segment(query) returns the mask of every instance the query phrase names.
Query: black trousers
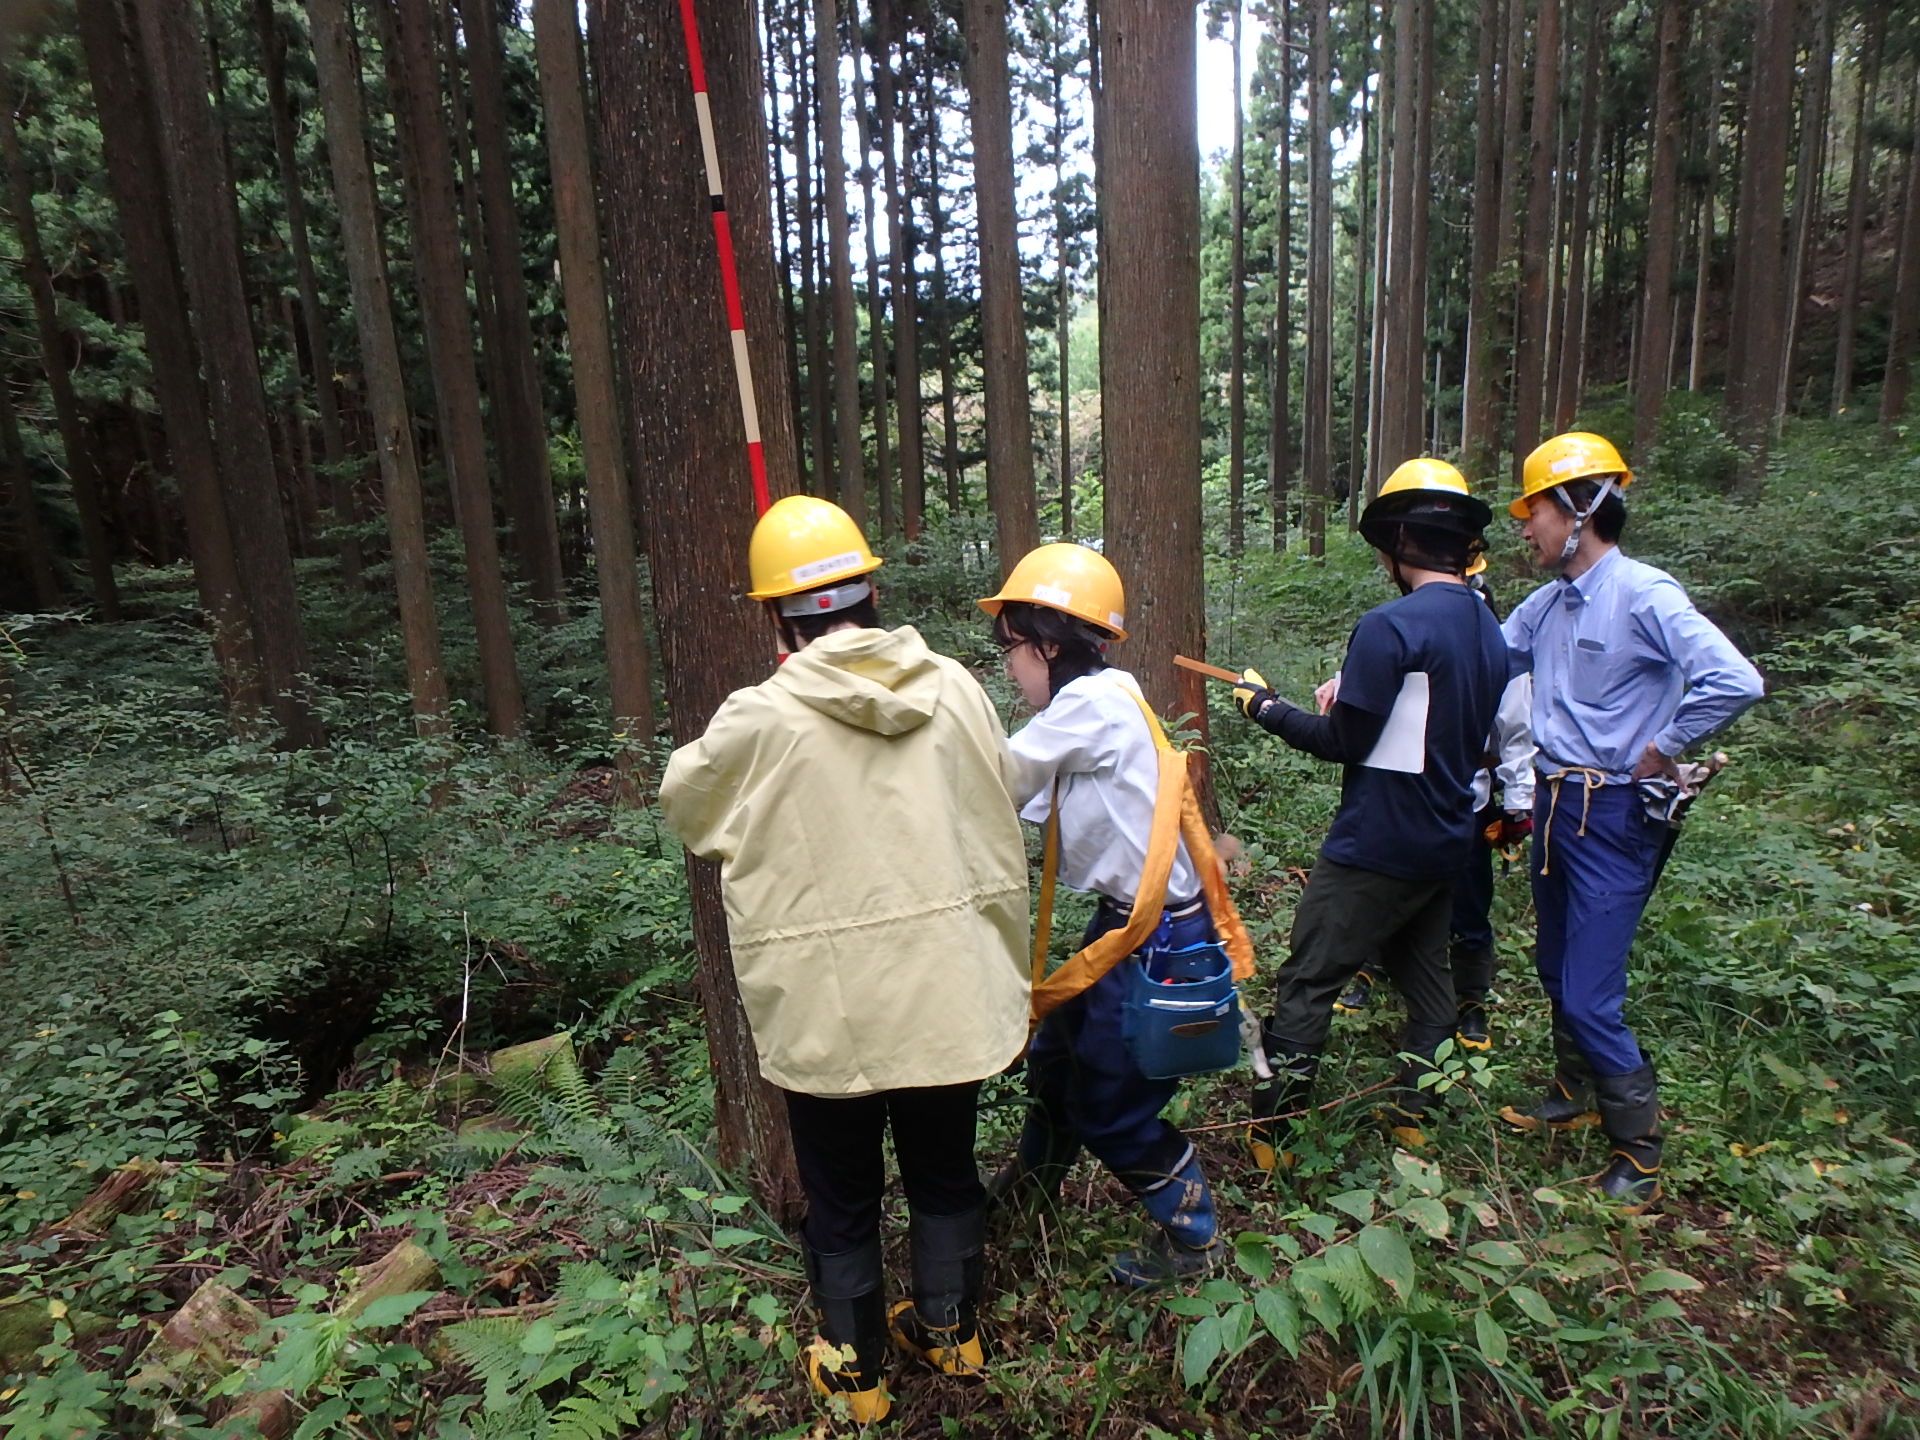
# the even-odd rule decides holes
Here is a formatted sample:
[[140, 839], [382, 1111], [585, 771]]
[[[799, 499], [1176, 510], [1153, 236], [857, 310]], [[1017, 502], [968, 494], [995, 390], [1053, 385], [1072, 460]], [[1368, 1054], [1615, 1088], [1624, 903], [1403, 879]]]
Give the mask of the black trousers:
[[803, 1231], [809, 1244], [821, 1254], [835, 1254], [855, 1249], [878, 1233], [885, 1182], [883, 1139], [890, 1126], [908, 1205], [924, 1214], [952, 1216], [985, 1204], [974, 1153], [979, 1081], [949, 1086], [899, 1089], [852, 1097], [822, 1097], [786, 1091], [789, 1124], [809, 1210]]
[[1269, 1023], [1268, 1049], [1273, 1052], [1277, 1037], [1288, 1054], [1319, 1055], [1327, 1042], [1335, 1000], [1360, 969], [1391, 980], [1406, 1002], [1409, 1022], [1406, 1048], [1425, 1055], [1455, 1028], [1456, 1007], [1447, 949], [1452, 884], [1449, 879], [1404, 879], [1333, 862], [1322, 857], [1315, 865], [1296, 912], [1291, 937], [1291, 956], [1278, 972], [1273, 1016]]

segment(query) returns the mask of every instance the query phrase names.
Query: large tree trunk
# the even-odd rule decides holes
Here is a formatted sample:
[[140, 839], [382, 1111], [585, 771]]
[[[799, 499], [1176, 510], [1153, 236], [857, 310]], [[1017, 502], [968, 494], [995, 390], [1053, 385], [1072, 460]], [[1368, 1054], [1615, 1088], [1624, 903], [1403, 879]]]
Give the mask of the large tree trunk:
[[1800, 113], [1800, 142], [1795, 171], [1795, 194], [1779, 384], [1773, 404], [1772, 424], [1777, 428], [1784, 418], [1793, 386], [1795, 354], [1800, 337], [1800, 320], [1807, 296], [1814, 227], [1823, 208], [1828, 115], [1834, 54], [1834, 0], [1816, 0], [1816, 15]]
[[1877, 88], [1884, 31], [1884, 17], [1876, 10], [1869, 13], [1862, 53], [1856, 65], [1856, 103], [1853, 130], [1853, 150], [1841, 294], [1836, 321], [1835, 359], [1831, 390], [1831, 412], [1838, 416], [1848, 408], [1851, 398], [1858, 307], [1871, 176], [1872, 139], [1870, 122]]
[[871, 159], [873, 147], [864, 73], [865, 45], [859, 42], [860, 32], [857, 0], [849, 0], [851, 25], [856, 42], [853, 48], [854, 112], [861, 158], [859, 178], [863, 207], [869, 339], [871, 356], [874, 453], [873, 479], [878, 501], [878, 533], [886, 535], [894, 532], [895, 516], [888, 397], [889, 356], [885, 328], [886, 311], [881, 264], [877, 246], [875, 193], [878, 180]]
[[1279, 177], [1276, 195], [1275, 249], [1275, 310], [1270, 360], [1269, 488], [1272, 511], [1272, 540], [1275, 553], [1284, 552], [1288, 541], [1290, 488], [1293, 461], [1291, 435], [1292, 137], [1292, 103], [1294, 91], [1291, 39], [1291, 0], [1281, 0], [1278, 36], [1282, 92], [1280, 132], [1276, 142], [1279, 154]]
[[402, 157], [416, 226], [415, 271], [437, 404], [445, 431], [441, 438], [467, 561], [468, 590], [475, 621], [489, 729], [502, 737], [517, 735], [524, 716], [493, 512], [466, 278], [457, 230], [452, 158], [442, 112], [429, 0], [379, 0], [393, 7], [399, 94], [396, 98]]
[[1704, 180], [1702, 184], [1698, 222], [1699, 238], [1692, 312], [1688, 382], [1689, 392], [1702, 389], [1706, 360], [1707, 314], [1716, 241], [1715, 196], [1718, 172], [1722, 64], [1719, 41], [1709, 22], [1703, 34], [1712, 60], [1705, 110]]
[[834, 486], [828, 431], [829, 392], [827, 385], [827, 326], [818, 266], [817, 226], [819, 209], [814, 192], [814, 87], [800, 59], [805, 47], [799, 43], [800, 24], [796, 19], [793, 64], [795, 103], [793, 115], [796, 153], [795, 201], [797, 213], [796, 231], [800, 249], [801, 327], [806, 351], [807, 487], [813, 494], [828, 495]]
[[1027, 344], [1018, 240], [1005, 0], [965, 0], [964, 17], [980, 258], [988, 504], [995, 518], [999, 568], [1002, 575], [1038, 542]]
[[1661, 0], [1656, 47], [1656, 102], [1650, 141], [1653, 153], [1649, 186], [1645, 282], [1635, 394], [1634, 458], [1644, 464], [1656, 440], [1670, 378], [1672, 282], [1679, 203], [1677, 181], [1682, 69], [1685, 57], [1687, 15], [1684, 0]]
[[876, 91], [888, 216], [890, 265], [895, 317], [894, 336], [895, 385], [902, 491], [901, 514], [904, 537], [910, 542], [918, 539], [923, 524], [925, 483], [923, 434], [924, 428], [919, 363], [916, 274], [911, 217], [906, 213], [905, 192], [899, 173], [896, 126], [898, 84], [892, 47], [898, 38], [904, 68], [905, 38], [895, 32], [893, 0], [873, 0], [877, 52], [874, 80]]
[[1332, 281], [1331, 21], [1328, 0], [1309, 0], [1309, 222], [1307, 280], [1308, 315], [1303, 428], [1304, 458], [1309, 506], [1306, 525], [1309, 555], [1324, 555], [1327, 506], [1331, 491]]
[[1130, 597], [1125, 661], [1162, 714], [1194, 714], [1204, 741], [1206, 705], [1197, 676], [1172, 666], [1175, 653], [1203, 654], [1205, 637], [1200, 486], [1199, 238], [1194, 19], [1191, 6], [1156, 0], [1106, 0], [1101, 9], [1099, 42], [1105, 127], [1098, 180], [1106, 221], [1100, 231], [1101, 368], [1105, 449], [1105, 551], [1120, 572]]
[[1392, 163], [1387, 258], [1379, 295], [1387, 314], [1382, 360], [1380, 446], [1373, 479], [1375, 485], [1421, 448], [1424, 343], [1423, 308], [1419, 302], [1425, 259], [1415, 243], [1422, 202], [1418, 157], [1420, 118], [1421, 9], [1425, 0], [1396, 0], [1393, 29]]
[[[1355, 190], [1353, 326], [1351, 355], [1348, 475], [1350, 529], [1357, 528], [1361, 500], [1366, 492], [1366, 440], [1368, 424], [1370, 374], [1369, 363], [1370, 335], [1369, 282], [1373, 243], [1369, 230], [1370, 178], [1378, 127], [1373, 118], [1371, 93], [1362, 93], [1360, 108], [1360, 150]], [[1362, 30], [1369, 33], [1373, 24], [1371, 0], [1363, 5]]]
[[0, 454], [11, 477], [11, 504], [18, 527], [20, 559], [30, 578], [34, 599], [39, 608], [48, 612], [61, 608], [62, 598], [19, 429], [10, 377], [0, 372]]
[[248, 725], [267, 707], [218, 476], [213, 438], [179, 270], [152, 99], [133, 57], [116, 0], [79, 0], [78, 17], [101, 132], [102, 148], [136, 293], [154, 393], [165, 427], [174, 480], [178, 485], [199, 602], [210, 629], [211, 646], [229, 708], [238, 724]]
[[1568, 232], [1566, 272], [1557, 337], [1553, 413], [1553, 429], [1558, 432], [1570, 429], [1580, 399], [1586, 333], [1588, 272], [1594, 173], [1601, 149], [1598, 100], [1602, 69], [1602, 9], [1607, 0], [1589, 0], [1580, 107], [1573, 148], [1576, 177], [1570, 200], [1571, 215], [1563, 228]]
[[1495, 445], [1497, 347], [1494, 316], [1498, 305], [1494, 283], [1501, 228], [1500, 204], [1501, 132], [1499, 121], [1502, 0], [1480, 0], [1478, 23], [1478, 76], [1475, 107], [1475, 147], [1468, 331], [1465, 361], [1462, 449], [1463, 460], [1468, 476], [1483, 476], [1491, 470]]
[[1742, 472], [1743, 488], [1756, 486], [1763, 473], [1781, 372], [1785, 306], [1784, 223], [1786, 155], [1791, 128], [1791, 107], [1794, 72], [1794, 0], [1760, 0], [1747, 119], [1742, 145], [1741, 189], [1736, 224], [1735, 274], [1730, 319], [1727, 409], [1730, 433], [1748, 456]]
[[383, 487], [392, 568], [416, 727], [424, 733], [444, 728], [448, 697], [431, 582], [420, 470], [393, 321], [389, 282], [379, 230], [378, 204], [361, 111], [358, 56], [351, 39], [347, 0], [308, 0], [320, 103], [325, 121], [336, 205], [351, 288], [368, 404]]
[[1387, 411], [1389, 308], [1387, 289], [1390, 265], [1393, 170], [1393, 150], [1388, 140], [1395, 115], [1395, 87], [1391, 59], [1393, 0], [1382, 0], [1378, 35], [1383, 60], [1378, 79], [1378, 101], [1375, 126], [1374, 231], [1372, 239], [1374, 287], [1369, 326], [1368, 424], [1366, 494], [1374, 494], [1382, 480], [1383, 437]]
[[295, 139], [295, 112], [285, 84], [286, 37], [277, 17], [274, 0], [255, 0], [255, 17], [261, 40], [268, 104], [299, 294], [322, 442], [322, 459], [327, 468], [330, 505], [339, 530], [335, 542], [343, 583], [350, 589], [360, 589], [362, 560], [359, 543], [350, 528], [356, 519], [326, 314], [320, 303]]
[[225, 162], [224, 129], [210, 103], [206, 45], [190, 18], [176, 5], [139, 5], [137, 11], [149, 74], [154, 78], [163, 152], [191, 315], [208, 383], [213, 432], [231, 535], [256, 648], [284, 745], [296, 749], [321, 744], [325, 736], [308, 694], [309, 661], [281, 507], [274, 489], [273, 450], [244, 284], [235, 193]]
[[957, 387], [953, 342], [953, 313], [950, 301], [946, 255], [946, 222], [941, 175], [943, 146], [936, 117], [944, 111], [934, 87], [933, 66], [924, 67], [921, 114], [930, 118], [925, 122], [927, 180], [925, 202], [929, 230], [928, 247], [932, 259], [933, 335], [938, 372], [942, 431], [941, 459], [948, 515], [953, 518], [963, 512], [962, 459], [956, 407]]
[[113, 567], [112, 547], [105, 523], [103, 488], [97, 455], [84, 428], [69, 371], [71, 343], [59, 323], [51, 279], [33, 206], [31, 181], [20, 146], [14, 119], [16, 104], [9, 81], [0, 76], [0, 148], [4, 153], [9, 203], [21, 243], [23, 279], [31, 297], [44, 366], [85, 549], [94, 600], [101, 619], [113, 622], [121, 617]]
[[818, 96], [825, 191], [832, 332], [833, 400], [838, 501], [858, 525], [865, 526], [866, 510], [859, 405], [859, 360], [857, 308], [853, 289], [843, 132], [838, 9], [836, 0], [814, 0], [815, 85]]
[[1234, 0], [1232, 16], [1232, 77], [1233, 135], [1230, 164], [1229, 399], [1229, 553], [1237, 559], [1243, 552], [1245, 536], [1244, 468], [1245, 460], [1245, 218], [1244, 107], [1242, 100], [1242, 76], [1244, 0]]
[[1552, 246], [1551, 217], [1555, 156], [1554, 123], [1560, 59], [1559, 0], [1541, 0], [1535, 39], [1533, 102], [1527, 143], [1531, 161], [1521, 259], [1520, 312], [1514, 359], [1514, 431], [1512, 461], [1515, 484], [1519, 483], [1525, 458], [1540, 443], [1548, 317], [1547, 267]]
[[472, 124], [479, 165], [479, 189], [502, 354], [498, 368], [502, 391], [494, 397], [505, 503], [517, 559], [542, 618], [560, 620], [563, 585], [549, 453], [507, 139], [501, 37], [493, 0], [458, 0], [472, 91]]
[[555, 218], [597, 578], [608, 663], [615, 732], [629, 736], [618, 761], [623, 772], [642, 762], [654, 730], [647, 651], [635, 559], [635, 540], [618, 419], [619, 412], [598, 217], [592, 143], [586, 117], [584, 72], [575, 0], [534, 0], [532, 12], [554, 194]]
[[[709, 221], [710, 204], [679, 16], [654, 0], [589, 0], [588, 18], [599, 97], [604, 206], [616, 324], [641, 406], [634, 422], [635, 466], [649, 497], [651, 568], [674, 738], [682, 744], [698, 736], [730, 691], [764, 679], [773, 662], [772, 634], [763, 614], [740, 593], [754, 511], [745, 462], [746, 437]], [[722, 1164], [748, 1171], [761, 1198], [783, 1222], [796, 1221], [802, 1201], [780, 1092], [759, 1077], [754, 1047], [733, 975], [716, 865], [689, 859], [701, 994], [713, 1067]], [[700, 8], [701, 33], [722, 177], [736, 187], [728, 196], [748, 293], [748, 340], [763, 358], [762, 373], [778, 373], [772, 266], [762, 163], [763, 137], [751, 6], [744, 0], [722, 0]], [[772, 406], [761, 413], [771, 486], [790, 490], [796, 467], [790, 422]]]
[[[1887, 344], [1887, 359], [1879, 416], [1882, 423], [1892, 424], [1904, 416], [1911, 380], [1911, 358], [1917, 330], [1920, 330], [1920, 144], [1913, 145], [1900, 224], [1895, 297]], [[1920, 113], [1920, 97], [1916, 97], [1916, 111]]]

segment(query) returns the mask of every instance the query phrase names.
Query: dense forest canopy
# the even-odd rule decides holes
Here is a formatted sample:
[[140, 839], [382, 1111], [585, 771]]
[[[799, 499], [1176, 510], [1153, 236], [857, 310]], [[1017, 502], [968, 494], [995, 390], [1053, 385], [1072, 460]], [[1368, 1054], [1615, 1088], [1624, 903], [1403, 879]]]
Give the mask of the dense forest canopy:
[[[1235, 1077], [1190, 1087], [1238, 1262], [1197, 1289], [1118, 1302], [1088, 1266], [1114, 1222], [1088, 1185], [1044, 1235], [1008, 1236], [990, 1264], [1001, 1367], [983, 1387], [926, 1381], [903, 1405], [909, 1434], [1909, 1435], [1920, 1411], [1914, 888], [1920, 455], [1907, 413], [1920, 305], [1920, 5], [1840, 0], [43, 0], [0, 9], [0, 986], [0, 1428], [15, 1436], [808, 1434], [826, 1415], [792, 1378], [805, 1336], [792, 1153], [734, 990], [716, 872], [670, 842], [650, 801], [662, 756], [774, 663], [772, 630], [742, 592], [757, 491], [834, 498], [882, 552], [881, 603], [1015, 704], [973, 601], [1043, 539], [1097, 543], [1126, 578], [1135, 619], [1120, 657], [1207, 761], [1203, 803], [1244, 842], [1243, 909], [1272, 967], [1335, 797], [1329, 774], [1249, 740], [1174, 653], [1252, 664], [1303, 702], [1384, 585], [1352, 526], [1401, 460], [1449, 456], [1500, 514], [1535, 443], [1572, 427], [1607, 433], [1635, 467], [1628, 549], [1672, 571], [1766, 672], [1772, 698], [1731, 734], [1732, 765], [1692, 823], [1641, 934], [1633, 1004], [1662, 1018], [1676, 1202], [1633, 1222], [1599, 1216], [1566, 1180], [1602, 1152], [1490, 1145], [1483, 1115], [1547, 1053], [1520, 878], [1501, 880], [1502, 1048], [1447, 1072], [1460, 1122], [1421, 1158], [1382, 1146], [1367, 1122], [1368, 1046], [1339, 1057], [1292, 1175], [1237, 1179]], [[1536, 579], [1500, 519], [1489, 574], [1504, 609]], [[1201, 153], [1201, 90], [1232, 114], [1229, 140]], [[1008, 1145], [1012, 1082], [987, 1111], [982, 1148]]]

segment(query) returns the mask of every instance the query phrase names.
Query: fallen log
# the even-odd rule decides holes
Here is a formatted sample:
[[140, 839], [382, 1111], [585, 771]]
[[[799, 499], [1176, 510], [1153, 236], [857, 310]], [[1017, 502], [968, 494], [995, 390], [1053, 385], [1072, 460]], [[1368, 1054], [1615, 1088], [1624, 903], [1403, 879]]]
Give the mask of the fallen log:
[[154, 1186], [162, 1177], [172, 1173], [178, 1167], [144, 1158], [136, 1158], [118, 1167], [63, 1220], [42, 1228], [35, 1236], [35, 1241], [43, 1241], [56, 1235], [85, 1240], [103, 1239], [115, 1219], [122, 1214], [137, 1212]]

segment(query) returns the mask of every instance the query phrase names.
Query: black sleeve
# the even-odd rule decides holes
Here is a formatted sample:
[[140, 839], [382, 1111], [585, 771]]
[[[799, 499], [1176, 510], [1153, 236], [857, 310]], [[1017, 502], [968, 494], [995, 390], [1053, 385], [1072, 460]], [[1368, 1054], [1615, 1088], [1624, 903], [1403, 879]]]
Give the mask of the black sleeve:
[[1371, 753], [1386, 725], [1388, 716], [1367, 711], [1337, 700], [1327, 715], [1315, 715], [1276, 696], [1259, 711], [1256, 722], [1293, 748], [1334, 763], [1356, 764]]

